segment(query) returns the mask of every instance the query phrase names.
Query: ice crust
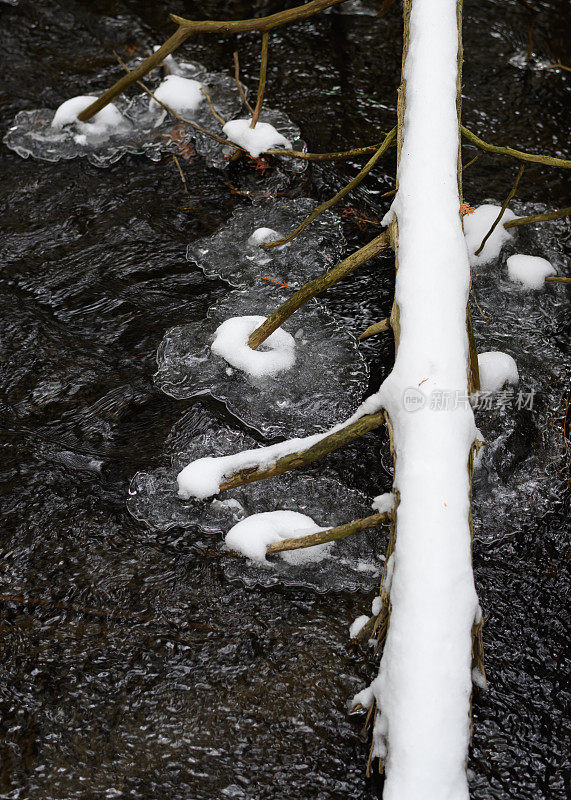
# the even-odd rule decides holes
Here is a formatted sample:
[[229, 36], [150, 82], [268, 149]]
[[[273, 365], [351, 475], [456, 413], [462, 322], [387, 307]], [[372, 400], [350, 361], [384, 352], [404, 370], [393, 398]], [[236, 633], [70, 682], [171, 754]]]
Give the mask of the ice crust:
[[[128, 99], [121, 95], [114, 102], [115, 111], [125, 119], [121, 127], [109, 127], [95, 136], [90, 122], [56, 128], [51, 123], [58, 118], [52, 109], [41, 109], [18, 112], [4, 139], [4, 143], [21, 156], [54, 162], [83, 156], [96, 166], [106, 166], [116, 162], [126, 153], [143, 154], [156, 161], [160, 159], [163, 152], [195, 140], [196, 150], [208, 157], [211, 148], [203, 143], [204, 138], [216, 146], [217, 151], [222, 152], [223, 146], [175, 119], [162, 108], [153, 102], [149, 109], [149, 96], [142, 92]], [[240, 113], [242, 102], [234, 79], [222, 73], [208, 72], [196, 62], [176, 62], [172, 58], [168, 65], [176, 64], [176, 76], [201, 84], [209, 94], [216, 110], [225, 119]], [[205, 101], [193, 113], [189, 108], [181, 115], [214, 132], [220, 133], [221, 127]], [[73, 98], [60, 106], [60, 116], [68, 103], [78, 106], [79, 98]], [[147, 80], [151, 90], [160, 86], [160, 79]], [[109, 106], [100, 113], [109, 121]], [[173, 77], [168, 76], [166, 86], [172, 85]], [[227, 164], [222, 157], [222, 166]]]
[[527, 289], [536, 290], [540, 290], [545, 288], [545, 277], [557, 274], [554, 268], [546, 258], [519, 254], [511, 255], [507, 260], [508, 275], [511, 280]]
[[257, 200], [252, 205], [238, 208], [221, 228], [212, 235], [192, 243], [187, 249], [187, 259], [197, 265], [208, 278], [221, 278], [236, 287], [256, 286], [263, 285], [267, 277], [282, 282], [295, 289], [332, 267], [340, 260], [345, 244], [340, 219], [335, 212], [327, 211], [318, 217], [315, 222], [290, 242], [279, 247], [264, 250], [258, 245], [280, 238], [296, 228], [299, 224], [317, 205], [313, 200], [304, 197], [295, 199]]
[[[226, 403], [228, 409], [248, 425], [266, 435], [293, 435], [322, 430], [351, 413], [367, 385], [368, 371], [366, 363], [358, 350], [355, 339], [335, 321], [334, 317], [315, 301], [308, 303], [287, 321], [282, 328], [295, 340], [295, 362], [290, 369], [272, 376], [252, 377], [231, 366], [210, 348], [216, 329], [229, 318], [253, 315], [266, 318], [285, 297], [284, 292], [270, 285], [256, 290], [235, 290], [210, 308], [206, 319], [170, 329], [165, 335], [157, 354], [158, 371], [155, 375], [155, 384], [165, 393], [180, 400], [209, 394]], [[320, 375], [326, 375], [328, 380], [320, 382], [318, 392], [316, 384]]]
[[506, 384], [517, 385], [519, 377], [517, 365], [513, 357], [506, 353], [495, 351], [491, 351], [478, 354], [478, 362], [480, 377], [481, 391], [496, 392], [503, 388]]
[[476, 267], [487, 264], [498, 256], [503, 245], [513, 237], [510, 231], [504, 228], [504, 223], [515, 219], [516, 215], [508, 207], [504, 212], [501, 219], [486, 243], [481, 253], [476, 256], [475, 252], [479, 247], [484, 237], [490, 229], [501, 210], [501, 206], [491, 205], [480, 205], [472, 214], [464, 216], [464, 233], [469, 254], [471, 265]]
[[[207, 455], [219, 455], [256, 447], [256, 441], [246, 434], [236, 431], [196, 405], [174, 425], [165, 444], [164, 463], [152, 471], [136, 473], [131, 483], [127, 505], [130, 514], [145, 527], [147, 537], [156, 537], [161, 543], [176, 546], [183, 530], [184, 551], [218, 548], [224, 553], [223, 536], [238, 522], [252, 515], [277, 511], [290, 511], [309, 516], [319, 528], [325, 529], [367, 515], [368, 501], [360, 492], [347, 488], [337, 480], [325, 477], [315, 472], [308, 474], [294, 470], [272, 479], [270, 492], [266, 481], [255, 482], [224, 493], [212, 501], [182, 500], [177, 496], [176, 475], [185, 464]], [[382, 564], [377, 554], [383, 551], [386, 540], [386, 528], [378, 527], [334, 543], [320, 562], [298, 563], [293, 555], [290, 561], [275, 557], [263, 565], [224, 555], [223, 567], [228, 577], [252, 586], [297, 585], [323, 592], [332, 590], [371, 591], [378, 585]]]

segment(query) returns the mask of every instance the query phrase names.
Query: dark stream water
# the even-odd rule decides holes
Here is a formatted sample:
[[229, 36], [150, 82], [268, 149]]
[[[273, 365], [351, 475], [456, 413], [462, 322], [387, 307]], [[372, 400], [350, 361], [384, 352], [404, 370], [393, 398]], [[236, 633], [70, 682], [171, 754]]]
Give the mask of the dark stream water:
[[[188, 267], [185, 245], [216, 230], [246, 198], [231, 193], [222, 174], [195, 158], [181, 161], [192, 198], [186, 196], [173, 160], [127, 156], [105, 170], [81, 160], [53, 163], [22, 159], [2, 145], [1, 399], [3, 496], [0, 583], [0, 672], [1, 798], [34, 800], [126, 797], [147, 800], [286, 800], [360, 800], [381, 796], [382, 779], [363, 776], [369, 746], [360, 734], [361, 719], [346, 716], [345, 702], [376, 674], [373, 658], [349, 645], [347, 627], [358, 614], [367, 613], [373, 593], [317, 593], [304, 587], [248, 588], [227, 578], [219, 539], [179, 528], [162, 535], [144, 529], [125, 511], [129, 483], [134, 474], [162, 463], [166, 436], [185, 413], [186, 434], [242, 425], [216, 401], [173, 401], [154, 387], [155, 353], [166, 329], [201, 317], [229, 288]], [[470, 764], [473, 800], [562, 800], [565, 795], [567, 547], [563, 490], [565, 389], [564, 348], [567, 319], [564, 286], [549, 286], [540, 298], [513, 292], [499, 267], [473, 284], [488, 323], [474, 310], [479, 349], [505, 349], [517, 359], [523, 384], [539, 391], [535, 408], [478, 419], [492, 447], [476, 485], [474, 569], [484, 615], [488, 690], [474, 696], [474, 738]], [[127, 0], [20, 0], [19, 6], [0, 4], [3, 131], [20, 109], [58, 106], [66, 97], [100, 91], [119, 74], [111, 51], [144, 50], [172, 33], [167, 11], [198, 17], [239, 17], [281, 10], [282, 2], [134, 2]], [[399, 4], [382, 20], [336, 12], [274, 33], [270, 55], [268, 97], [299, 125], [312, 151], [372, 142], [393, 125], [401, 52]], [[522, 3], [469, 1], [465, 11], [464, 120], [488, 140], [555, 154], [565, 153], [567, 73], [539, 67], [569, 58], [564, 2], [538, 2], [531, 61], [525, 62], [531, 13]], [[355, 334], [390, 310], [393, 261], [386, 255], [331, 291], [327, 305]], [[326, 461], [325, 470], [372, 497], [391, 486], [391, 469], [384, 432], [378, 432]], [[464, 195], [473, 204], [503, 201], [518, 169], [514, 161], [484, 156], [465, 173]], [[564, 172], [528, 165], [514, 209], [558, 208], [568, 203]], [[562, 272], [569, 235], [564, 222], [526, 232], [508, 252], [544, 253]], [[312, 169], [291, 182], [285, 193], [327, 198], [356, 171], [354, 163]], [[394, 186], [393, 157], [386, 159], [349, 202], [375, 221], [391, 202], [378, 196]], [[235, 41], [200, 37], [186, 51], [210, 69], [230, 70]], [[364, 345], [374, 389], [392, 366], [392, 346], [387, 335]], [[244, 82], [256, 86], [258, 41], [243, 35], [238, 40]], [[371, 237], [346, 216], [345, 235], [351, 248]], [[262, 182], [236, 166], [231, 180]], [[464, 162], [476, 153], [466, 146]]]

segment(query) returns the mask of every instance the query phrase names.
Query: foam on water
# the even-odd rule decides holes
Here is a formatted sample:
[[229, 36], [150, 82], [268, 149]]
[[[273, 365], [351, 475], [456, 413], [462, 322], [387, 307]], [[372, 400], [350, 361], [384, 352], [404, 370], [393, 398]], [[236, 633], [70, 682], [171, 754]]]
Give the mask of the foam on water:
[[317, 205], [312, 199], [302, 197], [294, 199], [258, 200], [251, 205], [237, 208], [228, 221], [213, 235], [192, 243], [187, 249], [187, 259], [197, 265], [208, 278], [221, 278], [234, 287], [257, 286], [265, 278], [270, 277], [295, 289], [334, 266], [340, 260], [345, 244], [340, 219], [334, 211], [326, 211], [298, 236], [284, 246], [263, 250], [253, 236], [260, 228], [268, 228], [276, 233], [277, 237], [268, 233], [263, 242], [282, 237], [296, 228], [300, 223]]
[[291, 436], [307, 434], [326, 429], [354, 413], [367, 386], [368, 368], [357, 347], [356, 340], [339, 324], [329, 312], [315, 301], [311, 301], [289, 318], [282, 327], [295, 338], [295, 363], [288, 371], [259, 378], [250, 377], [210, 351], [214, 333], [221, 323], [232, 317], [251, 315], [268, 316], [287, 296], [283, 290], [267, 285], [258, 289], [236, 290], [210, 308], [206, 319], [169, 329], [159, 347], [157, 354], [158, 370], [154, 377], [156, 385], [169, 396], [179, 399], [186, 399], [208, 394], [226, 403], [228, 409], [246, 424], [269, 436], [282, 435]]

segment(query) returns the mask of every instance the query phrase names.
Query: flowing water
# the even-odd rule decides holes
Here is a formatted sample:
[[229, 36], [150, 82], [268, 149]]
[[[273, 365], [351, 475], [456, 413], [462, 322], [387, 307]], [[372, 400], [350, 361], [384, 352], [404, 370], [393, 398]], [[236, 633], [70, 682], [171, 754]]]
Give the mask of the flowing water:
[[[1, 399], [3, 459], [0, 710], [1, 753], [0, 798], [42, 800], [130, 797], [145, 800], [282, 800], [358, 800], [380, 797], [383, 778], [364, 778], [368, 748], [359, 717], [347, 717], [346, 702], [376, 674], [372, 655], [350, 645], [347, 626], [371, 607], [371, 576], [323, 590], [316, 577], [264, 582], [221, 549], [222, 536], [206, 523], [186, 525], [167, 498], [130, 496], [129, 487], [136, 472], [156, 477], [172, 467], [171, 456], [198, 441], [265, 441], [216, 399], [172, 399], [153, 383], [156, 352], [168, 328], [196, 324], [233, 289], [186, 261], [186, 247], [211, 234], [252, 201], [233, 189], [323, 200], [358, 170], [357, 163], [315, 166], [296, 176], [277, 170], [274, 178], [234, 164], [221, 173], [179, 141], [179, 158], [188, 193], [170, 156], [155, 162], [128, 153], [104, 170], [81, 158], [53, 163], [22, 157], [2, 146]], [[488, 444], [475, 479], [475, 572], [484, 617], [488, 690], [474, 694], [474, 741], [469, 767], [473, 800], [561, 800], [565, 797], [566, 601], [567, 587], [564, 495], [565, 336], [569, 323], [564, 286], [549, 285], [543, 293], [522, 293], [506, 278], [505, 257], [514, 251], [546, 256], [563, 273], [569, 228], [560, 221], [520, 231], [496, 261], [474, 276], [474, 321], [480, 350], [504, 349], [517, 359], [522, 390], [535, 392], [533, 407], [480, 409], [476, 419]], [[19, 111], [56, 107], [69, 96], [98, 92], [120, 75], [112, 50], [131, 60], [171, 34], [168, 11], [198, 18], [267, 14], [285, 7], [282, 2], [134, 2], [130, 0], [21, 0], [17, 5], [0, 2], [0, 29], [5, 60], [1, 109], [4, 132]], [[286, 112], [315, 152], [374, 142], [393, 125], [402, 46], [398, 4], [379, 23], [366, 12], [376, 5], [364, 0], [272, 34], [267, 91], [269, 106]], [[488, 140], [555, 154], [565, 150], [567, 72], [545, 69], [557, 59], [569, 64], [562, 0], [541, 3], [536, 16], [521, 2], [468, 1], [465, 10], [464, 121]], [[392, 467], [383, 430], [333, 455], [284, 488], [303, 497], [304, 509], [329, 495], [349, 507], [390, 489]], [[393, 260], [386, 254], [331, 290], [322, 304], [355, 335], [389, 312], [393, 289]], [[349, 248], [370, 239], [390, 200], [379, 196], [394, 187], [394, 156], [389, 154], [345, 206], [358, 209], [341, 214]], [[259, 41], [245, 34], [235, 39], [197, 37], [184, 53], [211, 72], [232, 74], [232, 51], [239, 47], [243, 82], [256, 90]], [[515, 162], [485, 155], [464, 173], [464, 195], [471, 204], [503, 201], [518, 169]], [[520, 213], [561, 207], [567, 203], [564, 173], [528, 164], [513, 208]], [[361, 345], [374, 389], [393, 364], [391, 337], [385, 334]], [[530, 20], [535, 16], [531, 57], [527, 60]], [[315, 392], [327, 377], [316, 368]], [[476, 154], [466, 146], [464, 163]]]

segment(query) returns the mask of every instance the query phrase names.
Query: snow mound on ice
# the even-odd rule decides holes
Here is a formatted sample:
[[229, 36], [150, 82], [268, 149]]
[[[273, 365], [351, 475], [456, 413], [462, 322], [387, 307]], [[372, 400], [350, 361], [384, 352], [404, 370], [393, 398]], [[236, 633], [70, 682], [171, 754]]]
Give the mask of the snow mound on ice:
[[484, 237], [490, 229], [501, 210], [501, 206], [491, 205], [480, 205], [472, 214], [464, 216], [464, 234], [469, 254], [471, 266], [478, 266], [487, 264], [498, 256], [502, 247], [512, 236], [509, 231], [504, 228], [504, 223], [516, 219], [516, 215], [509, 209], [506, 209], [496, 227], [486, 243], [481, 253], [476, 256], [475, 251], [479, 248]]
[[516, 385], [519, 380], [519, 376], [517, 366], [515, 360], [509, 354], [497, 351], [491, 351], [478, 354], [478, 362], [481, 387], [482, 391], [496, 392], [500, 390], [506, 383]]
[[551, 275], [555, 275], [556, 271], [548, 260], [540, 257], [518, 254], [510, 256], [507, 260], [508, 276], [514, 282], [528, 289], [537, 290], [544, 288], [545, 284], [545, 278]]
[[258, 121], [254, 128], [250, 127], [251, 119], [236, 119], [228, 122], [224, 125], [223, 130], [229, 140], [243, 147], [253, 158], [257, 158], [268, 150], [282, 147], [291, 149], [292, 145], [290, 141], [280, 133], [269, 123]]
[[163, 108], [157, 100], [167, 105], [182, 116], [187, 113], [195, 113], [205, 98], [201, 91], [202, 86], [200, 82], [196, 80], [182, 77], [178, 75], [171, 74], [166, 76], [159, 86], [153, 93], [156, 100], [151, 98], [149, 104], [149, 108], [153, 111]]
[[[225, 538], [226, 546], [231, 550], [241, 553], [250, 559], [257, 562], [266, 563], [266, 552], [269, 545], [290, 538], [297, 538], [318, 532], [322, 530], [309, 516], [297, 512], [280, 510], [255, 514], [239, 522], [230, 529]], [[286, 561], [299, 564], [320, 561], [331, 548], [331, 542], [295, 551], [285, 551], [278, 554]]]
[[224, 358], [226, 362], [253, 378], [262, 378], [268, 376], [274, 376], [290, 369], [295, 364], [295, 340], [291, 334], [282, 329], [278, 329], [267, 338], [260, 348], [253, 350], [248, 344], [249, 336], [265, 321], [265, 317], [255, 315], [230, 318], [226, 320], [216, 329], [211, 347], [212, 352]]

